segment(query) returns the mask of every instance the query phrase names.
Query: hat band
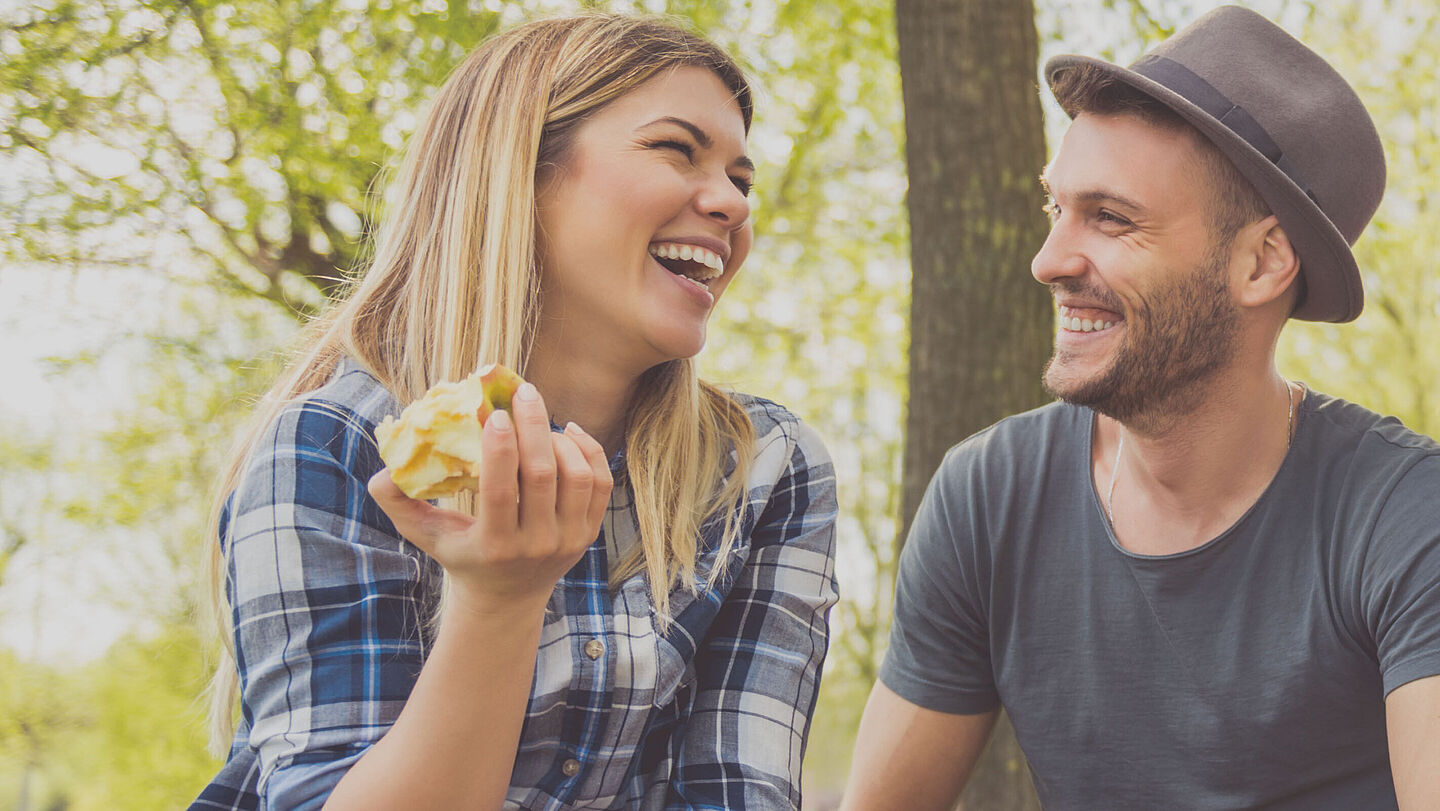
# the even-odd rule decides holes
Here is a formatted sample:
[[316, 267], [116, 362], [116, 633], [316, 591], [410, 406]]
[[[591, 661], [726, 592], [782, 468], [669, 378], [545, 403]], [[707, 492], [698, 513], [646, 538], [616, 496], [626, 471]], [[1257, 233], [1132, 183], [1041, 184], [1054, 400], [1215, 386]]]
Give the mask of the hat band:
[[1132, 71], [1160, 84], [1185, 98], [1215, 119], [1256, 150], [1285, 174], [1319, 207], [1320, 202], [1294, 166], [1264, 128], [1243, 107], [1230, 101], [1222, 92], [1183, 65], [1167, 58], [1153, 55], [1140, 59], [1130, 67]]

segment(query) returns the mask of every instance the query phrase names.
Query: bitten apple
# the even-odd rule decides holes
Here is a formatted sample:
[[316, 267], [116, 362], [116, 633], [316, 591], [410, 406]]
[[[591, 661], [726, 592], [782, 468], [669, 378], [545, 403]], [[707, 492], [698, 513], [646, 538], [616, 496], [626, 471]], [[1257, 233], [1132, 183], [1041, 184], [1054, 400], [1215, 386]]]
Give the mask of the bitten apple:
[[484, 421], [497, 409], [509, 410], [514, 392], [524, 381], [518, 374], [499, 364], [490, 364], [461, 381], [438, 383], [402, 411], [398, 420], [388, 415], [375, 430], [380, 454], [397, 486], [411, 498], [432, 499], [477, 487], [481, 449], [481, 431]]

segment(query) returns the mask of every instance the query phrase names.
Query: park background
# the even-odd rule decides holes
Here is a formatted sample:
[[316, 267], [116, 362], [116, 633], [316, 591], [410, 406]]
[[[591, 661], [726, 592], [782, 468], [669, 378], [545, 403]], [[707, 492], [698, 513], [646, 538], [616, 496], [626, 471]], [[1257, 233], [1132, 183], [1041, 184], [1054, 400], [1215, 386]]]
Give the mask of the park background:
[[[701, 366], [709, 379], [784, 402], [823, 434], [842, 482], [838, 570], [842, 590], [805, 766], [807, 808], [832, 808], [847, 772], [855, 728], [884, 649], [894, 565], [905, 522], [943, 449], [998, 417], [1044, 402], [1037, 382], [1054, 326], [1049, 298], [1027, 271], [1046, 230], [1036, 178], [1066, 119], [1038, 90], [1040, 63], [1053, 53], [1082, 52], [1124, 63], [1215, 4], [1182, 0], [565, 0], [47, 0], [0, 3], [0, 540], [0, 809], [154, 809], [184, 807], [219, 765], [204, 752], [203, 691], [215, 638], [204, 608], [203, 525], [216, 464], [300, 325], [362, 256], [362, 234], [377, 214], [379, 181], [444, 73], [491, 31], [536, 16], [590, 9], [668, 13], [689, 21], [742, 60], [759, 90], [749, 152], [757, 161], [756, 248], [714, 318]], [[1377, 121], [1389, 164], [1388, 194], [1357, 250], [1369, 299], [1364, 316], [1351, 325], [1292, 324], [1281, 342], [1281, 372], [1324, 391], [1358, 401], [1432, 435], [1440, 433], [1440, 198], [1440, 10], [1429, 0], [1278, 0], [1248, 4], [1311, 44], [1352, 81]], [[1023, 765], [1003, 740], [965, 800], [972, 809], [1033, 807]]]

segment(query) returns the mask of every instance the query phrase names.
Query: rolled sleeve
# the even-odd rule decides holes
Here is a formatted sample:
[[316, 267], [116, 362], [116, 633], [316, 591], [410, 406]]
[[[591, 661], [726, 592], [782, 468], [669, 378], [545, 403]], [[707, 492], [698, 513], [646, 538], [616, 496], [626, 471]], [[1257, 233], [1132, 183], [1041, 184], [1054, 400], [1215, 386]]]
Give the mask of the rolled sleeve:
[[428, 591], [424, 585], [428, 559], [400, 538], [365, 490], [365, 481], [382, 466], [367, 423], [330, 404], [308, 401], [285, 410], [252, 459], [230, 503], [227, 531], [230, 598], [248, 744], [259, 760], [258, 791], [268, 809], [318, 807], [351, 763], [392, 725], [410, 694], [423, 662]]
[[363, 750], [351, 755], [314, 763], [293, 765], [275, 770], [270, 776], [265, 794], [262, 798], [264, 808], [276, 811], [319, 811], [345, 774], [364, 754]]

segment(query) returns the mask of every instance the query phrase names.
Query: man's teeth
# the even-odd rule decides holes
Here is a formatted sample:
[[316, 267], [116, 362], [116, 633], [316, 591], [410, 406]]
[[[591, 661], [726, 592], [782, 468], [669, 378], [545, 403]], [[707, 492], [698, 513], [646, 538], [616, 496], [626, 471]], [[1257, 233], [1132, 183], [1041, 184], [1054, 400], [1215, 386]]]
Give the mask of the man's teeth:
[[1103, 321], [1093, 321], [1089, 319], [1073, 318], [1061, 318], [1061, 325], [1066, 329], [1072, 331], [1087, 332], [1103, 330], [1112, 326], [1117, 322]]
[[1096, 320], [1067, 315], [1068, 308], [1061, 307], [1059, 315], [1059, 325], [1065, 330], [1080, 332], [1089, 332], [1107, 329], [1119, 323], [1118, 321]]
[[706, 268], [708, 272], [697, 272], [693, 275], [700, 281], [708, 281], [722, 274], [724, 269], [723, 262], [719, 255], [705, 248], [686, 244], [668, 243], [658, 243], [650, 246], [649, 252], [658, 258], [687, 261], [695, 263]]

